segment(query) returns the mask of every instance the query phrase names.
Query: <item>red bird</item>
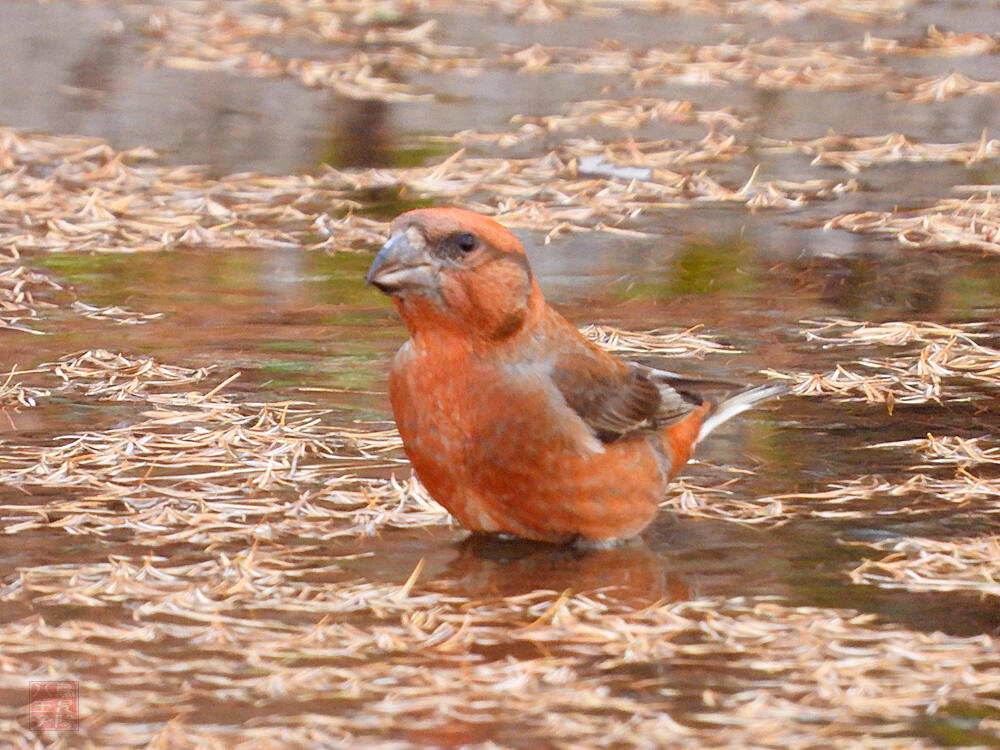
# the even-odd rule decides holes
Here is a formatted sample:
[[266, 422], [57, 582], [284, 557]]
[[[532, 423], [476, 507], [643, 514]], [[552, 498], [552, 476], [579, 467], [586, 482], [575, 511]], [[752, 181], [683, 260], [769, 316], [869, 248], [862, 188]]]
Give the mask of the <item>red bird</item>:
[[636, 535], [652, 520], [669, 482], [689, 459], [696, 443], [721, 422], [787, 389], [779, 384], [748, 390], [722, 403], [709, 418], [713, 405], [676, 388], [664, 373], [614, 357], [590, 341], [545, 301], [521, 243], [510, 231], [489, 218], [456, 207], [411, 210], [393, 220], [390, 238], [375, 258], [365, 281], [391, 296], [412, 337], [396, 354], [388, 383], [391, 402], [405, 452], [430, 495], [471, 531], [503, 533], [551, 543], [582, 542], [601, 547]]

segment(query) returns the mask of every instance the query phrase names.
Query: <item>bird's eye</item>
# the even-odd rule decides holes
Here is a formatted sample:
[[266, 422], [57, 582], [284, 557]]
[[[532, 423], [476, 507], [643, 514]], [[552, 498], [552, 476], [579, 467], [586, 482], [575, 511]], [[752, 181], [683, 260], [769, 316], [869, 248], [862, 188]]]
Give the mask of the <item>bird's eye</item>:
[[467, 232], [463, 232], [456, 237], [457, 244], [460, 250], [465, 253], [473, 251], [477, 245], [477, 240], [474, 234]]

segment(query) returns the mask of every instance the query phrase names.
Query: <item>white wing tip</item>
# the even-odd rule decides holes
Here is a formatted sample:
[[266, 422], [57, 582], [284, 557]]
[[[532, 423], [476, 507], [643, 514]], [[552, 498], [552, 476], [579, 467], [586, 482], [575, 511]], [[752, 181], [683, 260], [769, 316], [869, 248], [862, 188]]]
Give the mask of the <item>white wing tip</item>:
[[790, 385], [783, 382], [776, 382], [762, 385], [741, 392], [722, 402], [712, 414], [703, 422], [696, 442], [699, 442], [712, 432], [715, 428], [734, 417], [762, 403], [773, 399], [790, 392]]

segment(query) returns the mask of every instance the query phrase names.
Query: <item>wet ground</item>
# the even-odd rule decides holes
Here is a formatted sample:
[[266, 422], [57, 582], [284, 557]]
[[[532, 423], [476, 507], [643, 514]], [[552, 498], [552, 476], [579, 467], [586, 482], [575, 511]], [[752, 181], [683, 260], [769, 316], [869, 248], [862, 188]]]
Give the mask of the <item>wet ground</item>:
[[[1000, 745], [1000, 575], [997, 390], [1000, 385], [1000, 211], [993, 197], [1000, 179], [999, 4], [947, 2], [707, 2], [693, 10], [640, 3], [91, 3], [11, 1], [0, 29], [6, 64], [0, 74], [0, 481], [0, 735], [10, 747], [688, 747], [901, 748]], [[360, 281], [393, 215], [413, 206], [455, 203], [496, 214], [522, 237], [547, 298], [615, 351], [659, 357], [671, 368], [753, 382], [787, 377], [798, 392], [713, 434], [639, 543], [592, 553], [466, 536], [412, 481], [388, 413], [385, 372], [405, 333], [387, 301]], [[52, 732], [28, 698], [29, 680], [77, 684], [79, 727]]]

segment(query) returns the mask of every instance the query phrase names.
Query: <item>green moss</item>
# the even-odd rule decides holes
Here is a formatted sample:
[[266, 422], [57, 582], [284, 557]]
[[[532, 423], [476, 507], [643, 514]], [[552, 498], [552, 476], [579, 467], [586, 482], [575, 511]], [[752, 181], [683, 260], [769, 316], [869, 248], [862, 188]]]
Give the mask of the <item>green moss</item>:
[[919, 724], [917, 732], [947, 747], [983, 746], [990, 747], [1000, 747], [1000, 737], [994, 732], [982, 729], [981, 722], [985, 719], [997, 720], [1000, 716], [1000, 712], [989, 706], [978, 704], [958, 703], [943, 707], [934, 714], [923, 719]]
[[672, 268], [671, 288], [672, 294], [715, 294], [720, 292], [749, 291], [758, 285], [754, 275], [747, 270], [752, 267], [752, 248], [740, 238], [716, 240], [694, 238], [686, 241], [677, 255]]
[[714, 240], [703, 238], [690, 238], [680, 248], [671, 264], [654, 278], [632, 279], [617, 292], [620, 297], [626, 299], [661, 299], [684, 295], [703, 295], [725, 293], [741, 293], [753, 291], [760, 284], [755, 274], [752, 247], [740, 238]]

